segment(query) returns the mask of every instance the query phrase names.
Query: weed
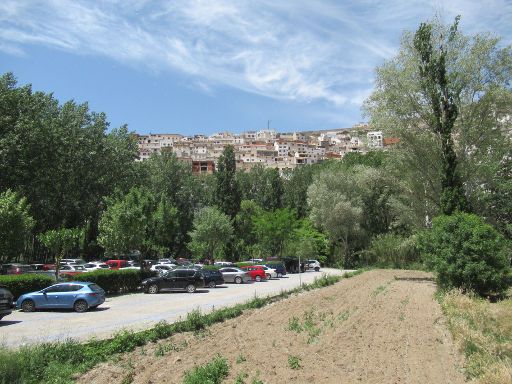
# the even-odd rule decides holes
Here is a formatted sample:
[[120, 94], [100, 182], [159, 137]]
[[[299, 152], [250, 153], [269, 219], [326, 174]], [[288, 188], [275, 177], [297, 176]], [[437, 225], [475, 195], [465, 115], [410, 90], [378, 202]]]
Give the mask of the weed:
[[292, 370], [293, 369], [296, 370], [301, 368], [300, 362], [300, 358], [299, 357], [290, 355], [289, 357], [288, 355], [288, 364]]
[[245, 384], [245, 380], [248, 376], [248, 374], [244, 372], [240, 372], [237, 376], [235, 380], [234, 384]]
[[180, 351], [187, 347], [187, 342], [183, 341], [180, 346], [176, 345], [173, 343], [161, 344], [157, 345], [156, 349], [155, 350], [155, 356], [160, 357], [171, 351], [179, 352]]
[[375, 297], [381, 293], [385, 291], [386, 287], [382, 285], [379, 286], [373, 291], [371, 295], [374, 297]]
[[238, 355], [236, 359], [236, 363], [238, 364], [242, 363], [246, 361], [246, 357], [242, 354], [241, 354], [239, 355]]
[[299, 318], [298, 318], [295, 316], [293, 316], [293, 317], [289, 319], [288, 330], [298, 333], [302, 332], [303, 329], [301, 325], [300, 324]]
[[226, 359], [218, 355], [212, 360], [212, 361], [204, 365], [196, 367], [192, 370], [187, 372], [184, 379], [184, 384], [203, 384], [207, 383], [216, 384], [220, 384], [224, 378], [229, 374], [229, 368]]
[[347, 320], [349, 318], [350, 314], [351, 313], [347, 310], [342, 311], [337, 317], [338, 320], [342, 322]]
[[405, 316], [402, 312], [399, 317], [399, 321], [404, 321], [405, 320]]
[[443, 311], [446, 316], [453, 337], [460, 349], [466, 355], [466, 373], [469, 379], [476, 379], [480, 383], [510, 383], [512, 379], [512, 321], [512, 299], [508, 299], [495, 303], [491, 303], [483, 299], [469, 295], [465, 295], [458, 291], [453, 291], [438, 295]]

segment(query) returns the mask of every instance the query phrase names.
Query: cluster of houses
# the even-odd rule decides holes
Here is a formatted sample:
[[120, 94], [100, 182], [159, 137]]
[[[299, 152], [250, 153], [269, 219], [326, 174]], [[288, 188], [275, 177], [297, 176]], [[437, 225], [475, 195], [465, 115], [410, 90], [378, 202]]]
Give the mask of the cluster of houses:
[[197, 174], [214, 172], [218, 160], [226, 146], [231, 145], [234, 149], [238, 169], [249, 169], [258, 164], [270, 168], [276, 168], [281, 172], [306, 164], [313, 164], [327, 159], [336, 158], [341, 159], [347, 152], [366, 152], [372, 149], [384, 149], [389, 146], [397, 143], [397, 139], [384, 137], [382, 131], [373, 131], [366, 125], [360, 124], [350, 128], [328, 131], [320, 131], [285, 133], [279, 133], [272, 129], [264, 129], [257, 131], [249, 131], [238, 134], [227, 132], [216, 133], [209, 136], [202, 135], [186, 136], [178, 134], [160, 134], [137, 135], [139, 151], [138, 161], [146, 161], [152, 154], [167, 151], [173, 152], [177, 158], [190, 163], [192, 167], [193, 172]]

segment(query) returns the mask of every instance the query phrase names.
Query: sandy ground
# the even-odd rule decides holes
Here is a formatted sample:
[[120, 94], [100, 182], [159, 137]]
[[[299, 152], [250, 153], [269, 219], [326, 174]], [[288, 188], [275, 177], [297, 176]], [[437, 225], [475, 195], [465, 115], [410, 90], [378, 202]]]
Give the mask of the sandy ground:
[[[97, 367], [77, 380], [81, 383], [166, 383], [181, 383], [185, 372], [197, 365], [210, 362], [217, 353], [226, 358], [230, 366], [229, 377], [223, 382], [234, 383], [238, 375], [246, 376], [244, 383], [252, 383], [256, 377], [265, 383], [422, 383], [434, 384], [463, 383], [462, 361], [456, 351], [439, 306], [433, 297], [435, 286], [429, 274], [415, 271], [377, 270], [344, 280], [333, 286], [301, 294], [263, 308], [245, 313], [240, 317], [214, 326], [200, 334], [183, 334], [152, 344]], [[290, 356], [298, 358], [299, 367], [291, 368], [289, 361]]]

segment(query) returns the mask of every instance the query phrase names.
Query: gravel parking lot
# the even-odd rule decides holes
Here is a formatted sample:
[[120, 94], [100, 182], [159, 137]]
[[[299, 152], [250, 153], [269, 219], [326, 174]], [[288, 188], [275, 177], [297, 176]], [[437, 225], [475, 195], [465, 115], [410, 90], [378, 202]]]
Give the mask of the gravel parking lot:
[[[192, 310], [198, 308], [204, 312], [217, 308], [244, 302], [255, 296], [264, 296], [276, 294], [284, 290], [295, 288], [299, 285], [299, 274], [292, 274], [280, 279], [273, 279], [269, 281], [237, 285], [233, 284], [228, 284], [212, 289], [201, 289], [192, 294], [181, 292], [169, 292], [152, 295], [139, 293], [107, 298], [106, 302], [95, 310], [84, 313], [76, 313], [72, 311], [40, 311], [32, 313], [27, 313], [16, 311], [0, 322], [0, 343], [12, 347], [39, 342], [63, 340], [69, 338], [84, 340], [94, 337], [101, 338], [107, 337], [123, 329], [139, 330], [148, 328], [162, 320], [172, 322], [184, 316]], [[325, 268], [318, 272], [307, 272], [302, 274], [302, 283], [309, 283], [323, 274], [343, 274], [341, 270]]]

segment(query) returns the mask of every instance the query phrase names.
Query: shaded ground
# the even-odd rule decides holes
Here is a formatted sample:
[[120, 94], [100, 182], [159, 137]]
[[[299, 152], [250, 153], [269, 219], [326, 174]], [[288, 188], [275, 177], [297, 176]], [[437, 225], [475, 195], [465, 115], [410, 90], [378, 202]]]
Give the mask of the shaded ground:
[[201, 334], [182, 334], [136, 350], [115, 361], [100, 365], [80, 378], [80, 383], [181, 383], [185, 372], [200, 364], [205, 364], [219, 354], [228, 360], [231, 372], [224, 383], [233, 383], [238, 376], [246, 376], [244, 383], [252, 383], [255, 378], [267, 383], [464, 383], [459, 357], [452, 342], [439, 306], [433, 297], [435, 286], [426, 272], [380, 270], [367, 272], [329, 287], [305, 293], [260, 309], [246, 313], [238, 318], [213, 326]]

